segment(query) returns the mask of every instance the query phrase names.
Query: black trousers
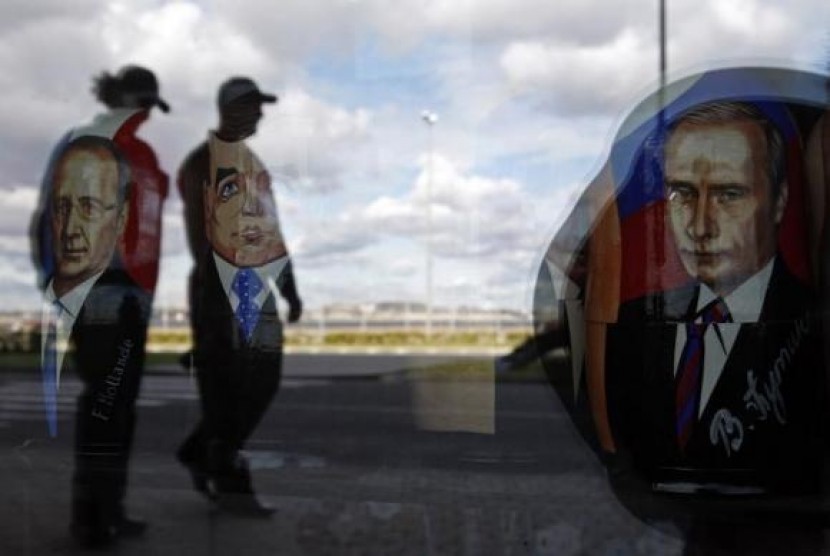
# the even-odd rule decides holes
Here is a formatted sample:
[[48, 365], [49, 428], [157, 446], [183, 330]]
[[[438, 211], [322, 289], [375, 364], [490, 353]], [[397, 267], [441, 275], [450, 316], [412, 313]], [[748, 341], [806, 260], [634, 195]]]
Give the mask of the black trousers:
[[262, 419], [279, 388], [282, 363], [282, 328], [273, 298], [262, 309], [252, 342], [246, 342], [242, 338], [224, 292], [219, 286], [218, 277], [211, 274], [212, 266], [195, 267], [190, 276], [189, 285], [192, 336], [194, 341], [193, 358], [197, 373], [202, 412], [202, 418], [180, 448], [178, 454], [180, 460], [208, 473], [214, 480], [218, 490], [229, 492], [252, 492], [247, 465], [239, 453]]
[[[106, 370], [91, 376], [81, 371], [84, 387], [77, 400], [75, 420], [75, 467], [72, 483], [72, 519], [74, 524], [100, 529], [116, 523], [124, 517], [123, 503], [126, 493], [128, 478], [128, 465], [133, 442], [136, 418], [135, 402], [139, 392], [144, 356], [144, 342], [122, 343], [121, 348], [125, 354], [120, 361], [117, 357]], [[127, 347], [132, 351], [127, 354]]]
[[218, 491], [252, 493], [249, 473], [245, 462], [238, 454], [261, 421], [278, 390], [281, 372], [281, 354], [249, 353], [236, 358], [239, 362], [228, 367], [196, 367], [202, 410], [202, 418], [180, 448], [179, 455], [182, 460], [205, 470], [215, 480]]

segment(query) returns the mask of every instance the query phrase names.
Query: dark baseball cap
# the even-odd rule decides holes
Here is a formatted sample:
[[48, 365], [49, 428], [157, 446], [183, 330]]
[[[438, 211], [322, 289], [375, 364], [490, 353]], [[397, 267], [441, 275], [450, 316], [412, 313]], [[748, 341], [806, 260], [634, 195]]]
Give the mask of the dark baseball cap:
[[262, 92], [252, 79], [244, 77], [233, 77], [224, 82], [219, 89], [217, 97], [217, 103], [220, 108], [230, 103], [243, 96], [247, 97], [249, 96], [261, 103], [275, 103], [278, 99], [276, 95]]
[[121, 93], [125, 95], [132, 95], [137, 101], [148, 101], [153, 105], [157, 106], [164, 112], [168, 112], [170, 108], [167, 102], [162, 99], [159, 94], [159, 86], [156, 77], [153, 72], [143, 67], [134, 65], [130, 65], [122, 68], [116, 76], [119, 82]]

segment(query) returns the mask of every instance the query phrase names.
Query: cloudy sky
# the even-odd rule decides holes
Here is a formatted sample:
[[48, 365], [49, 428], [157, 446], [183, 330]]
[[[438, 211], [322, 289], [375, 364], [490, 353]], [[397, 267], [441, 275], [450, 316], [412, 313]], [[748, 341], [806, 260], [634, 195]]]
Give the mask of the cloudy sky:
[[[432, 245], [435, 303], [529, 310], [533, 278], [546, 246], [575, 196], [599, 168], [611, 137], [629, 109], [657, 85], [657, 0], [226, 0], [203, 1], [5, 0], [0, 7], [0, 80], [6, 101], [0, 105], [0, 158], [3, 194], [0, 212], [0, 301], [5, 310], [38, 305], [25, 230], [36, 200], [36, 188], [51, 147], [66, 129], [87, 121], [101, 109], [89, 92], [91, 75], [132, 62], [155, 70], [172, 113], [156, 113], [140, 132], [154, 146], [167, 173], [174, 177], [181, 159], [216, 123], [214, 100], [218, 84], [231, 75], [249, 75], [281, 101], [265, 107], [266, 116], [252, 145], [272, 173], [285, 235], [295, 259], [300, 291], [308, 307], [330, 303], [425, 299], [426, 241]], [[673, 0], [668, 2], [668, 62], [670, 78], [722, 66], [763, 64], [822, 71], [830, 57], [830, 2], [817, 0]], [[180, 201], [174, 187], [165, 208], [162, 272], [156, 304], [185, 306], [184, 284], [190, 263], [183, 236]], [[429, 128], [420, 117], [425, 107], [440, 116], [432, 131], [432, 165]], [[432, 171], [432, 234], [427, 223], [429, 167]]]

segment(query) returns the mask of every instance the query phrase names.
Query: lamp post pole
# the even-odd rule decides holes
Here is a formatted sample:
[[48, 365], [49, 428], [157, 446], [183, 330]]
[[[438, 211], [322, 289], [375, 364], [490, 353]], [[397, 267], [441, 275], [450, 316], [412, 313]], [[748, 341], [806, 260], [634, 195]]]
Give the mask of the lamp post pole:
[[659, 0], [659, 12], [658, 16], [659, 36], [659, 72], [661, 93], [666, 84], [666, 70], [667, 66], [666, 45], [666, 9], [665, 0]]
[[426, 341], [429, 342], [432, 334], [432, 254], [431, 249], [433, 220], [432, 215], [433, 159], [433, 127], [438, 120], [438, 115], [432, 111], [424, 109], [421, 114], [422, 119], [428, 127], [428, 150], [427, 173], [427, 184], [426, 207], [427, 216], [426, 253], [426, 304], [425, 329]]

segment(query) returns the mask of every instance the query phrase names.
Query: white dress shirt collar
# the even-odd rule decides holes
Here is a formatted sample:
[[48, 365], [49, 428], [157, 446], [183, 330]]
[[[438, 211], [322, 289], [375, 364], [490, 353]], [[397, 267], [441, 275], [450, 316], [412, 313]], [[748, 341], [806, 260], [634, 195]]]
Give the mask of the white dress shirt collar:
[[[268, 287], [261, 290], [255, 299], [257, 306], [262, 307], [269, 294], [273, 292], [275, 299], [278, 292], [275, 280], [283, 270], [289, 260], [287, 255], [257, 267], [251, 267], [256, 273], [263, 285], [267, 283]], [[238, 305], [239, 301], [237, 295], [231, 290], [236, 273], [241, 269], [228, 262], [213, 251], [213, 256], [223, 289], [234, 311]]]
[[[59, 298], [55, 295], [53, 280], [49, 283], [45, 291], [45, 306], [43, 311], [41, 356], [43, 361], [45, 342], [47, 336], [46, 332], [51, 320], [57, 315], [56, 330], [56, 346], [57, 386], [59, 386], [65, 354], [68, 349], [69, 341], [74, 324], [91, 289], [105, 271], [101, 271], [77, 286]], [[54, 311], [54, 305], [58, 305], [61, 311]]]
[[[732, 317], [733, 322], [757, 322], [760, 316], [766, 292], [771, 278], [774, 262], [774, 257], [755, 274], [726, 296], [724, 300]], [[709, 287], [701, 283], [697, 303], [696, 313], [703, 309], [709, 303], [714, 300], [717, 296]]]
[[46, 301], [50, 303], [58, 301], [63, 311], [67, 312], [75, 319], [79, 313], [83, 305], [85, 300], [96, 281], [100, 278], [104, 271], [101, 271], [72, 289], [59, 298], [57, 296], [54, 291], [54, 281], [51, 280], [45, 292]]

